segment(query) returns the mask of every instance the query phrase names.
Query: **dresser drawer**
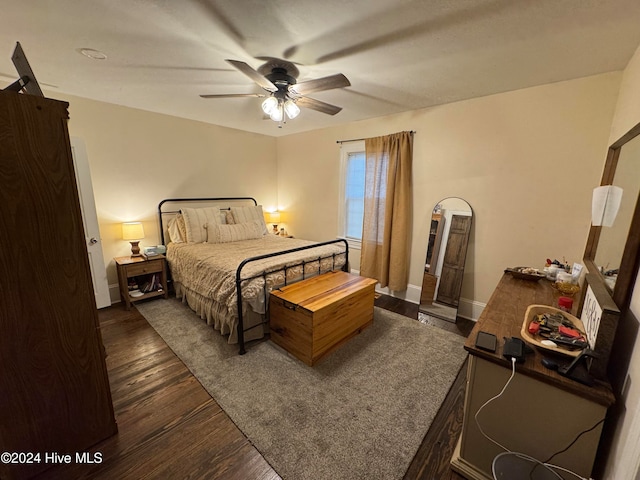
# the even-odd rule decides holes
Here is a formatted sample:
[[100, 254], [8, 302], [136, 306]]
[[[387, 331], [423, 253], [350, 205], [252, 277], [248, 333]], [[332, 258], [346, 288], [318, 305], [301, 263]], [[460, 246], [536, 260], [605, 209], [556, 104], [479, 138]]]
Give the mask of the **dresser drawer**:
[[135, 276], [153, 273], [159, 272], [163, 271], [163, 260], [154, 260], [150, 261], [147, 261], [143, 263], [136, 264], [126, 265], [127, 276]]

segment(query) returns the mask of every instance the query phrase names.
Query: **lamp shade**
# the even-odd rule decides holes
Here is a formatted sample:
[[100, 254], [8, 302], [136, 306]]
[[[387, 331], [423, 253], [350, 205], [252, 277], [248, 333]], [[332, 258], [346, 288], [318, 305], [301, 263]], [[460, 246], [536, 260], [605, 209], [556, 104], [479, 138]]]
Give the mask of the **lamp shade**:
[[262, 104], [262, 108], [265, 114], [270, 115], [274, 109], [278, 107], [278, 101], [276, 97], [272, 96], [271, 96], [264, 100]]
[[276, 211], [274, 212], [270, 212], [269, 215], [269, 223], [274, 223], [276, 224], [280, 222], [281, 217], [280, 212]]
[[141, 222], [127, 222], [122, 224], [122, 234], [124, 240], [139, 240], [145, 238], [144, 233], [143, 227]]
[[269, 115], [270, 115], [271, 120], [278, 122], [282, 121], [284, 117], [284, 112], [282, 107], [279, 103], [278, 106], [271, 111]]
[[297, 117], [300, 112], [300, 109], [292, 100], [288, 99], [284, 104], [284, 109], [287, 115], [290, 119], [293, 119]]

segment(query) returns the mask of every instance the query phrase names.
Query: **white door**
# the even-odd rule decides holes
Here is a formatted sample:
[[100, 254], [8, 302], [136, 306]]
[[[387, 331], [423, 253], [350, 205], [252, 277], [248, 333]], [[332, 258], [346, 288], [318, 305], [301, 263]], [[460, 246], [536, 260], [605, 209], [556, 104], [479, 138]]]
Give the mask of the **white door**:
[[101, 242], [88, 159], [84, 141], [76, 137], [71, 137], [71, 147], [78, 188], [86, 242], [97, 308], [103, 308], [111, 305], [108, 283]]

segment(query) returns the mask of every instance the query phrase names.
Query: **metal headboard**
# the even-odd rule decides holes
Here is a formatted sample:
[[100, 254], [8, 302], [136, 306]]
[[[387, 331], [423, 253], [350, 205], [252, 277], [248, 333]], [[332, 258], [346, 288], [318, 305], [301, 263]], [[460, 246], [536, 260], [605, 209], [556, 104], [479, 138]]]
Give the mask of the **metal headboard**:
[[221, 204], [220, 209], [228, 209], [235, 204], [239, 204], [251, 202], [255, 205], [259, 205], [254, 197], [204, 197], [200, 198], [175, 198], [162, 200], [158, 205], [158, 211], [160, 231], [161, 243], [163, 246], [165, 243], [165, 232], [164, 215], [175, 215], [181, 212], [174, 209], [178, 206], [172, 204], [185, 204], [189, 205], [198, 204], [208, 204], [205, 206], [214, 206], [210, 204]]

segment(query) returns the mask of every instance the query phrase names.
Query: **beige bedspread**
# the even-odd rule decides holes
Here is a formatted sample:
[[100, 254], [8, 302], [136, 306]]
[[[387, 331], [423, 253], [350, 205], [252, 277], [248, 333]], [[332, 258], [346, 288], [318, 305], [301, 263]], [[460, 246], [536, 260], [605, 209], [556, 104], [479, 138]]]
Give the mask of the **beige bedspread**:
[[[236, 269], [245, 258], [296, 248], [316, 243], [303, 240], [266, 235], [261, 238], [227, 243], [192, 243], [168, 244], [167, 257], [177, 296], [185, 302], [208, 323], [225, 335], [229, 335], [229, 343], [237, 343], [237, 320]], [[247, 263], [242, 271], [243, 285], [243, 319], [245, 328], [261, 321], [261, 315], [266, 312], [265, 295], [265, 280], [261, 273], [267, 270], [266, 287], [268, 291], [285, 284], [283, 265], [291, 266], [305, 261], [305, 278], [343, 266], [345, 262], [345, 253], [336, 256], [335, 263], [332, 257], [324, 259], [318, 265], [318, 257], [344, 252], [343, 244], [334, 244]], [[287, 284], [302, 279], [302, 265], [287, 270]], [[262, 337], [265, 331], [261, 328], [254, 328], [244, 338], [248, 340]]]

